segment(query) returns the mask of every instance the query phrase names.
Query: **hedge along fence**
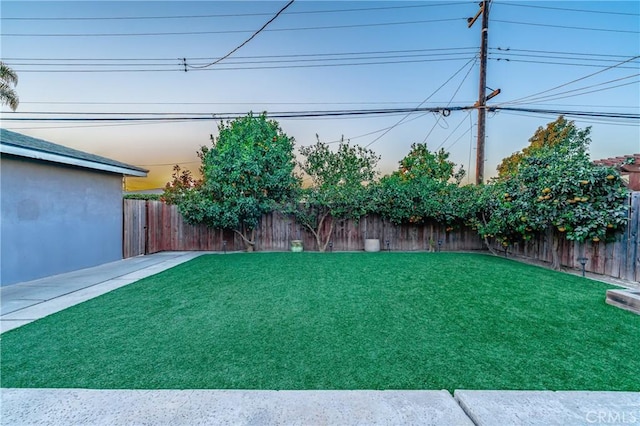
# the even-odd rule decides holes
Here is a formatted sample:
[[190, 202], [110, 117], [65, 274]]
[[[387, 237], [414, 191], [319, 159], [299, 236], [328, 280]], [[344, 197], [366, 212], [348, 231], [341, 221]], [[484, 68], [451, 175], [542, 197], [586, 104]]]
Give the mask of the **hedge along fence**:
[[[241, 251], [245, 247], [241, 238], [233, 231], [208, 228], [204, 225], [190, 225], [185, 222], [175, 205], [167, 205], [158, 201], [124, 200], [124, 249], [125, 257], [164, 251]], [[483, 250], [487, 249], [476, 231], [465, 227], [447, 232], [444, 226], [433, 223], [397, 226], [375, 215], [370, 215], [358, 221], [337, 221], [331, 240], [335, 251], [363, 251], [365, 238], [378, 238], [384, 251], [388, 240], [390, 251], [422, 251], [426, 250], [459, 251]], [[560, 252], [561, 266], [571, 268], [581, 268], [578, 257], [587, 257], [586, 271], [632, 281], [640, 281], [640, 192], [634, 192], [630, 198], [631, 202], [628, 228], [611, 243], [591, 243], [581, 244], [560, 238]], [[257, 233], [255, 249], [259, 251], [289, 251], [291, 240], [299, 239], [303, 241], [304, 250], [317, 251], [313, 235], [291, 217], [275, 212], [262, 217]], [[541, 235], [525, 244], [519, 244], [509, 247], [507, 255], [515, 255], [551, 263], [552, 234]], [[144, 247], [140, 248], [141, 240], [145, 242]], [[127, 247], [137, 245], [137, 249]]]
[[[591, 242], [581, 243], [567, 240], [562, 233], [559, 233], [560, 239], [559, 253], [561, 267], [581, 269], [582, 267], [578, 259], [582, 257], [587, 259], [585, 271], [631, 281], [640, 282], [640, 192], [631, 192], [629, 199], [629, 214], [627, 227], [623, 233], [617, 235], [615, 242], [605, 243], [601, 242], [595, 243]], [[550, 263], [552, 262], [552, 249], [553, 231], [558, 235], [558, 230], [549, 230], [546, 234], [540, 235], [525, 243], [515, 244], [509, 248], [507, 253]]]

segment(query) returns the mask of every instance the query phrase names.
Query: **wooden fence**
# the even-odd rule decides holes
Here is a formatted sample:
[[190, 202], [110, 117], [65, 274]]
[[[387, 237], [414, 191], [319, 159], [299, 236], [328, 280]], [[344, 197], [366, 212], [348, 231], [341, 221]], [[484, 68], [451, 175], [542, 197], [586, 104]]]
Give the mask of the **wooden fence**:
[[[569, 268], [581, 269], [582, 267], [578, 259], [583, 257], [587, 259], [585, 271], [631, 281], [640, 282], [640, 192], [632, 192], [629, 199], [629, 212], [628, 225], [625, 231], [618, 235], [615, 242], [607, 243], [602, 242], [596, 243], [588, 242], [582, 243], [566, 240], [561, 233], [559, 252], [561, 266]], [[553, 235], [549, 234], [541, 235], [524, 244], [516, 244], [510, 248], [508, 253], [545, 262], [552, 263], [552, 243]]]
[[[176, 206], [156, 201], [129, 200], [124, 199], [124, 247], [123, 252], [125, 257], [164, 251], [185, 251], [189, 250], [214, 251], [235, 251], [244, 250], [244, 244], [240, 236], [229, 230], [212, 229], [202, 225], [190, 225], [184, 221]], [[459, 251], [484, 249], [483, 243], [475, 232], [467, 228], [446, 232], [444, 227], [436, 224], [396, 226], [377, 216], [369, 216], [357, 221], [337, 221], [331, 239], [334, 251], [352, 251], [363, 250], [365, 238], [380, 238], [382, 249], [388, 248], [392, 250], [410, 251], [427, 250]], [[317, 251], [315, 239], [312, 234], [290, 217], [276, 212], [263, 216], [257, 229], [255, 251], [287, 251], [290, 247], [290, 241], [296, 239], [303, 240], [304, 249], [308, 251]]]
[[[203, 225], [191, 225], [186, 223], [175, 206], [156, 201], [124, 200], [124, 238], [123, 255], [127, 257], [164, 251], [237, 251], [244, 250], [244, 243], [238, 235], [228, 230], [211, 229]], [[468, 228], [456, 229], [448, 233], [442, 225], [434, 224], [396, 226], [373, 214], [358, 221], [338, 221], [331, 237], [333, 251], [363, 251], [365, 238], [379, 238], [383, 249], [398, 251], [421, 251], [425, 250], [460, 251], [483, 250], [487, 248], [476, 232]], [[633, 281], [640, 281], [640, 192], [634, 192], [630, 198], [629, 224], [625, 232], [612, 243], [577, 243], [561, 238], [559, 252], [562, 267], [582, 268], [577, 259], [585, 256], [588, 260], [585, 267], [587, 271]], [[318, 250], [313, 235], [291, 217], [276, 213], [263, 215], [257, 230], [255, 251], [289, 251], [290, 240], [301, 239], [306, 252]], [[510, 247], [508, 254], [551, 263], [552, 236], [548, 233], [528, 242]]]

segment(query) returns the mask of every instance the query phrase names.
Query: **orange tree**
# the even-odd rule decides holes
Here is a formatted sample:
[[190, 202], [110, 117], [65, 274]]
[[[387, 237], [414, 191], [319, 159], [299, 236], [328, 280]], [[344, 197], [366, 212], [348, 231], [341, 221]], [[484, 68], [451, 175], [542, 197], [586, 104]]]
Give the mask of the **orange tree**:
[[468, 189], [462, 189], [458, 186], [465, 173], [462, 168], [456, 169], [456, 164], [449, 160], [449, 154], [443, 149], [436, 152], [430, 152], [425, 144], [413, 144], [409, 153], [400, 161], [398, 170], [389, 175], [383, 177], [371, 190], [372, 212], [377, 212], [384, 218], [395, 224], [408, 223], [418, 224], [430, 220], [434, 220], [444, 225], [451, 226], [468, 214], [457, 203], [461, 197]]
[[613, 168], [593, 165], [590, 160], [587, 151], [590, 129], [579, 130], [572, 122], [568, 122], [560, 135], [560, 139], [531, 151], [529, 155], [523, 156], [513, 170], [497, 179], [493, 184], [485, 186], [485, 220], [479, 225], [482, 236], [494, 236], [505, 248], [515, 242], [528, 240], [538, 233], [550, 231], [553, 236], [553, 267], [559, 268], [558, 248], [560, 235], [564, 235], [566, 239], [582, 242], [589, 240], [597, 242], [613, 237], [615, 233], [626, 225], [628, 206], [627, 202], [628, 192], [618, 172]]
[[357, 219], [367, 214], [368, 196], [367, 186], [374, 180], [377, 173], [375, 169], [379, 158], [373, 151], [356, 145], [352, 145], [343, 140], [335, 151], [331, 150], [328, 145], [318, 140], [314, 145], [300, 147], [300, 152], [305, 159], [298, 164], [310, 181], [309, 185], [302, 189], [298, 200], [287, 207], [284, 211], [294, 215], [297, 221], [313, 234], [319, 251], [325, 251], [335, 226], [336, 220]]
[[188, 191], [184, 191], [177, 201], [180, 212], [189, 223], [204, 223], [211, 227], [232, 230], [242, 238], [248, 251], [252, 251], [255, 244], [255, 232], [262, 215], [274, 210], [279, 204], [288, 202], [296, 193], [300, 183], [294, 173], [295, 161], [293, 150], [294, 140], [283, 132], [275, 120], [268, 120], [265, 113], [259, 116], [248, 115], [229, 122], [224, 122], [219, 125], [219, 134], [211, 148], [203, 148], [201, 153], [203, 178], [201, 183]]

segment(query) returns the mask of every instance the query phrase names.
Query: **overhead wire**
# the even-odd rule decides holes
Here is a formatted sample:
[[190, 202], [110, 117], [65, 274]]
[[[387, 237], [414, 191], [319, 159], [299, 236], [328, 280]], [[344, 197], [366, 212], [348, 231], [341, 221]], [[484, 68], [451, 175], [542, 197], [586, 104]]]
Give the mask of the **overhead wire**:
[[[460, 122], [458, 124], [449, 134], [440, 144], [436, 149], [437, 150], [444, 146], [444, 145], [461, 126], [466, 120], [473, 110], [469, 110], [466, 117], [465, 115]], [[463, 135], [467, 133], [466, 131]]]
[[[620, 120], [615, 118], [593, 118], [577, 117], [573, 121], [594, 124], [599, 124], [620, 126], [631, 127], [640, 127], [640, 123], [631, 123], [625, 122], [625, 119]], [[533, 118], [540, 119], [540, 113], [536, 114], [532, 113], [521, 112], [515, 111], [496, 111], [501, 114]], [[544, 114], [547, 115], [553, 115], [551, 114]]]
[[533, 98], [539, 95], [551, 92], [560, 88], [565, 87], [577, 82], [590, 78], [594, 76], [616, 68], [620, 66], [640, 58], [640, 55], [637, 55], [615, 64], [593, 73], [587, 75], [553, 87], [539, 92], [509, 101], [498, 104], [498, 105], [502, 105], [515, 103], [524, 100], [528, 99]]
[[[416, 59], [375, 61], [361, 62], [305, 64], [301, 65], [292, 64], [286, 65], [262, 66], [233, 66], [233, 64], [223, 64], [219, 67], [200, 69], [189, 69], [195, 72], [218, 71], [262, 70], [277, 69], [319, 68], [325, 68], [353, 66], [388, 65], [412, 63], [447, 62], [469, 60], [468, 56], [448, 58], [438, 58]], [[176, 65], [173, 69], [169, 68], [165, 69], [147, 69], [143, 68], [131, 69], [44, 69], [40, 68], [34, 69], [28, 69], [14, 68], [16, 72], [25, 73], [115, 73], [138, 72], [184, 72], [183, 65]], [[368, 58], [362, 58], [359, 60], [365, 60]]]
[[[474, 62], [472, 63], [467, 72], [461, 81], [452, 95], [447, 105], [448, 107], [453, 101], [453, 100], [459, 91], [473, 69], [479, 58], [475, 58]], [[421, 143], [426, 143], [427, 140], [432, 133], [442, 117], [442, 114], [438, 114], [436, 120], [434, 124]], [[438, 148], [443, 145], [441, 144]]]
[[[352, 140], [357, 139], [364, 137], [370, 136], [374, 134], [382, 132], [389, 129], [393, 128], [393, 126], [389, 126], [363, 134], [346, 138], [343, 139], [348, 141]], [[403, 125], [421, 118], [429, 114], [428, 111], [427, 113], [423, 113], [416, 116], [412, 118], [405, 120], [399, 125]], [[342, 137], [341, 139], [336, 140], [325, 143], [328, 144], [332, 144], [339, 143], [343, 141]]]
[[[30, 114], [23, 112], [8, 112], [6, 117], [3, 117], [3, 121], [20, 121], [43, 122], [50, 121], [65, 122], [65, 121], [74, 122], [92, 121], [99, 122], [134, 121], [162, 121], [171, 120], [186, 121], [219, 120], [235, 119], [241, 117], [246, 116], [247, 112], [237, 113], [211, 113], [195, 115], [136, 117], [129, 116], [95, 117], [37, 117], [33, 118], [23, 117], [16, 117], [12, 115], [19, 115]], [[395, 114], [410, 114], [443, 110], [443, 107], [408, 107], [404, 108], [376, 109], [336, 110], [282, 111], [267, 113], [268, 118], [277, 118], [281, 119], [290, 118], [308, 118], [362, 116], [375, 116]], [[446, 110], [452, 111], [466, 109], [469, 107], [450, 107]], [[92, 113], [81, 113], [89, 115]], [[107, 113], [113, 115], [117, 113]]]
[[549, 10], [555, 10], [586, 13], [603, 14], [625, 16], [640, 16], [640, 13], [622, 12], [609, 11], [568, 8], [549, 6], [532, 5], [528, 4], [507, 2], [499, 1], [498, 3], [500, 6], [517, 7], [531, 8]]
[[[418, 105], [418, 109], [423, 105], [441, 89], [453, 79], [458, 74], [472, 62], [478, 58], [476, 57], [472, 58], [460, 68], [450, 77], [441, 85]], [[391, 130], [399, 125], [409, 117], [410, 113], [402, 118], [383, 133], [377, 137], [364, 147], [367, 148], [379, 140], [391, 131]]]
[[243, 47], [247, 44], [263, 31], [289, 7], [293, 4], [295, 0], [291, 0], [283, 7], [270, 19], [247, 39], [223, 56], [212, 62], [208, 64], [200, 66], [201, 65], [196, 66], [190, 65], [184, 60], [185, 71], [187, 71], [187, 68], [192, 69], [201, 69], [208, 68], [219, 63], [230, 56], [237, 51]]
[[[178, 19], [220, 18], [239, 17], [262, 16], [271, 16], [273, 13], [239, 13], [235, 14], [215, 14], [193, 15], [176, 15], [154, 16], [143, 16], [95, 17], [2, 17], [2, 20], [20, 20], [43, 21], [74, 21], [97, 20], [133, 20]], [[468, 5], [468, 2], [447, 2], [443, 3], [434, 3], [414, 5], [387, 6], [360, 8], [321, 10], [301, 11], [288, 11], [285, 15], [316, 14], [333, 13], [356, 12], [380, 10], [386, 10], [433, 7], [459, 5]]]
[[[498, 58], [488, 57], [489, 60], [498, 62], [502, 61], [507, 62], [521, 63], [525, 63], [541, 65], [556, 65], [577, 67], [598, 68], [603, 68], [607, 66], [599, 64], [579, 63], [558, 62], [552, 61], [539, 61], [519, 59]], [[619, 69], [637, 69], [637, 67], [631, 67], [624, 66]]]
[[[470, 50], [477, 51], [477, 47], [471, 46], [466, 47], [451, 47], [419, 49], [404, 49], [365, 51], [335, 52], [309, 53], [280, 54], [274, 55], [258, 55], [236, 56], [230, 60], [285, 58], [341, 56], [360, 55], [394, 54], [403, 53], [433, 52], [442, 51], [449, 52], [459, 50]], [[629, 54], [627, 55], [599, 53], [593, 52], [583, 53], [579, 52], [559, 51], [509, 48], [496, 47], [496, 48], [489, 47], [489, 51], [496, 51], [508, 54], [510, 52], [522, 52], [561, 55], [566, 55], [583, 56], [588, 58], [597, 57], [611, 57], [620, 60], [626, 59], [634, 55]], [[15, 57], [4, 57], [2, 61], [102, 61], [168, 61], [172, 62], [177, 59], [173, 57], [169, 58], [64, 58], [37, 58]], [[187, 57], [186, 59], [190, 61], [212, 59], [209, 57]]]
[[[196, 35], [224, 34], [243, 33], [250, 33], [254, 30], [227, 30], [205, 31], [165, 32], [127, 33], [3, 33], [1, 37], [106, 37], [169, 36]], [[309, 27], [279, 28], [262, 30], [265, 32], [307, 31], [335, 29], [363, 28], [370, 27], [405, 25], [413, 25], [429, 23], [437, 23], [466, 20], [465, 16], [457, 18], [450, 18], [392, 22], [383, 22], [360, 24], [337, 25]]]
[[[554, 100], [586, 94], [602, 91], [639, 83], [640, 80], [630, 82], [607, 87], [596, 90], [594, 90], [583, 92], [585, 89], [589, 89], [632, 78], [640, 76], [640, 73], [639, 73], [599, 83], [579, 88], [556, 93], [545, 96], [536, 97], [516, 102], [508, 102], [509, 105], [528, 103], [540, 100]], [[568, 96], [559, 96], [576, 92], [582, 92]]]
[[537, 23], [517, 21], [504, 20], [496, 19], [492, 19], [492, 22], [507, 23], [509, 24], [542, 27], [555, 28], [565, 29], [580, 30], [589, 31], [608, 32], [619, 33], [640, 34], [640, 31], [608, 28], [583, 27], [562, 25]]

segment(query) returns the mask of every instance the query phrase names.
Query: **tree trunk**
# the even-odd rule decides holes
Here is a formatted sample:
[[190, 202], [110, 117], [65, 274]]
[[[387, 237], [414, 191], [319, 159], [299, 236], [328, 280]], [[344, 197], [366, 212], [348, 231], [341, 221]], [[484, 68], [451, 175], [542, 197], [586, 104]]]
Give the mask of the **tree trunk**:
[[243, 226], [243, 228], [242, 232], [238, 230], [234, 229], [234, 233], [235, 231], [242, 239], [245, 245], [245, 248], [246, 252], [253, 252], [255, 248], [255, 229], [251, 229], [251, 236], [250, 238], [246, 235], [248, 231]]
[[334, 229], [335, 224], [335, 220], [332, 216], [331, 219], [329, 231], [322, 245], [323, 246], [319, 246], [319, 250], [322, 252], [325, 252], [328, 244], [330, 240]]
[[329, 236], [325, 242], [322, 235], [322, 228], [326, 219], [329, 213], [327, 210], [321, 217], [320, 221], [318, 222], [318, 226], [316, 230], [311, 229], [316, 238], [316, 241], [319, 252], [325, 252], [333, 227], [333, 218], [331, 218], [331, 223]]
[[[483, 239], [485, 244], [487, 248], [494, 256], [498, 256], [498, 255], [493, 248], [489, 242], [487, 237], [483, 235]], [[482, 213], [482, 217], [484, 225], [486, 226], [487, 224], [486, 219], [484, 213]]]
[[560, 239], [557, 233], [552, 230], [551, 232], [552, 234], [552, 268], [555, 270], [560, 270], [560, 258], [559, 253]]

